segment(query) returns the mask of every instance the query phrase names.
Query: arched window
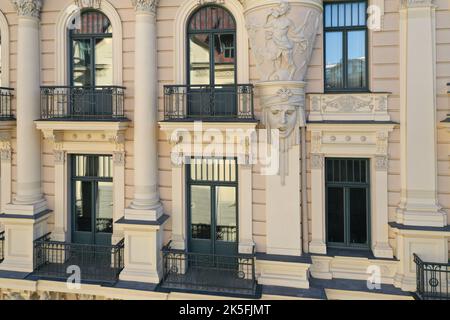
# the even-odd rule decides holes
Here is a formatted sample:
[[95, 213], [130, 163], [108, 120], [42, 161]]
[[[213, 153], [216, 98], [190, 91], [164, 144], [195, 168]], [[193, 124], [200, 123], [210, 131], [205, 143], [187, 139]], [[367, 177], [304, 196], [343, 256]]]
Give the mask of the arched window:
[[209, 5], [201, 8], [194, 12], [188, 22], [187, 30], [188, 36], [188, 82], [192, 85], [228, 85], [236, 83], [236, 23], [234, 18], [226, 9], [219, 6]]
[[71, 85], [89, 87], [112, 85], [113, 81], [113, 52], [112, 27], [109, 20], [103, 13], [93, 10], [83, 11], [80, 17], [76, 17], [69, 28], [70, 40], [70, 64], [69, 81]]

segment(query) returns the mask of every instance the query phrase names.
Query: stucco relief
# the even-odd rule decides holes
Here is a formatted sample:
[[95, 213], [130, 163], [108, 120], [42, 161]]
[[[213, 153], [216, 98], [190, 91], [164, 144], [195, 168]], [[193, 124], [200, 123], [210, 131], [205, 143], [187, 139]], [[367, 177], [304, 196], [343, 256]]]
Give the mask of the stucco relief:
[[388, 95], [384, 93], [354, 93], [350, 94], [310, 94], [310, 113], [309, 120], [313, 121], [332, 120], [357, 120], [380, 121], [389, 121], [390, 117], [388, 111]]
[[101, 1], [103, 0], [75, 0], [75, 5], [79, 7], [80, 8], [92, 8], [97, 9], [101, 8]]
[[136, 11], [150, 12], [151, 13], [156, 14], [156, 9], [158, 5], [159, 1], [160, 0], [131, 0], [132, 3], [135, 8]]
[[40, 11], [42, 7], [42, 0], [12, 0], [12, 2], [15, 6], [19, 16], [27, 16], [37, 18], [39, 18], [40, 14]]
[[[293, 6], [288, 2], [283, 0], [278, 2], [278, 5], [249, 12], [246, 16], [247, 26], [252, 51], [256, 61], [260, 75], [261, 81], [303, 81], [305, 77], [308, 65], [310, 60], [315, 39], [321, 20], [321, 15], [319, 10], [305, 6]], [[295, 21], [299, 21], [298, 17], [302, 17], [300, 25], [296, 25]]]
[[402, 0], [402, 3], [403, 7], [407, 8], [410, 7], [423, 7], [432, 6], [433, 4], [433, 0]]

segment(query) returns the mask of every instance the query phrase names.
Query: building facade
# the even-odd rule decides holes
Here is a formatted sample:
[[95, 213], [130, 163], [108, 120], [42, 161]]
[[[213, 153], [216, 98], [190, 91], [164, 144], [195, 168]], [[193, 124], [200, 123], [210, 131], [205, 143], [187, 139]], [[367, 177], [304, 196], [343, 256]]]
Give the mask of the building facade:
[[228, 297], [273, 299], [277, 298], [330, 299], [362, 298], [373, 299], [449, 299], [450, 117], [450, 3], [446, 0], [5, 0], [0, 2], [1, 75], [0, 114], [1, 152], [0, 175], [0, 299], [207, 299]]

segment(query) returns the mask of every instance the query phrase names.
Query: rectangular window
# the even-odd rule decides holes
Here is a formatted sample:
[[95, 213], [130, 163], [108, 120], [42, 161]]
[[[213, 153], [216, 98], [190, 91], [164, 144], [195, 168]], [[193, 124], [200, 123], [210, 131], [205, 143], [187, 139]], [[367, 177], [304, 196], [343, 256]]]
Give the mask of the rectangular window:
[[324, 31], [325, 91], [364, 91], [368, 89], [367, 58], [367, 17], [366, 15], [367, 5], [366, 1], [354, 1], [350, 2], [326, 3], [324, 6]]
[[369, 218], [370, 198], [369, 159], [338, 159], [328, 158], [326, 161], [326, 201], [327, 223], [327, 245], [331, 247], [368, 249], [369, 245]]

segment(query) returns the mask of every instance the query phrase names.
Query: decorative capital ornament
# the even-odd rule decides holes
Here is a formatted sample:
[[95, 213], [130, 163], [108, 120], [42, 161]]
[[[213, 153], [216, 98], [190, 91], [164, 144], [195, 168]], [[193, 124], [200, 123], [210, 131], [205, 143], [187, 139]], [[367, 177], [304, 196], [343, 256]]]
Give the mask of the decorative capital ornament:
[[12, 0], [12, 2], [15, 6], [19, 16], [38, 18], [39, 20], [40, 15], [40, 11], [42, 7], [42, 0]]
[[159, 1], [160, 0], [131, 0], [136, 12], [145, 12], [149, 13], [156, 14], [156, 9], [158, 5]]

